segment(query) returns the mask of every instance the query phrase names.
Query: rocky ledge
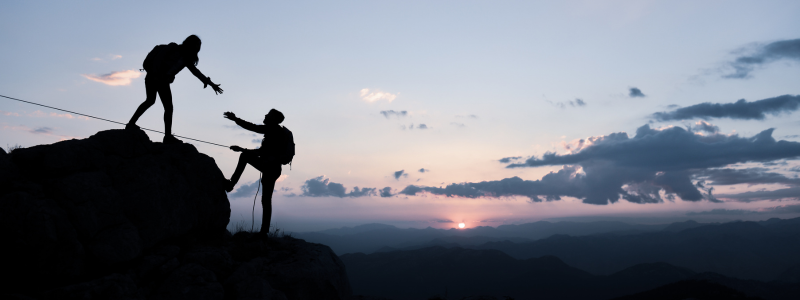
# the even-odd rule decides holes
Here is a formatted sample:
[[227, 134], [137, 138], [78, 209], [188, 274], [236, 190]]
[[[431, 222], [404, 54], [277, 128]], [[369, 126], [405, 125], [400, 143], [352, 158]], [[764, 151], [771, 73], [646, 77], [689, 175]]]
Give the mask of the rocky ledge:
[[100, 132], [86, 139], [65, 141], [15, 150], [10, 154], [0, 150], [0, 233], [4, 239], [4, 255], [0, 256], [1, 270], [4, 280], [0, 281], [0, 296], [5, 299], [341, 299], [350, 297], [351, 291], [342, 262], [327, 246], [279, 235], [264, 236], [243, 232], [232, 235], [226, 229], [230, 214], [230, 205], [222, 185], [223, 175], [212, 158], [199, 152], [190, 144], [167, 145], [150, 141], [143, 131], [109, 130]]

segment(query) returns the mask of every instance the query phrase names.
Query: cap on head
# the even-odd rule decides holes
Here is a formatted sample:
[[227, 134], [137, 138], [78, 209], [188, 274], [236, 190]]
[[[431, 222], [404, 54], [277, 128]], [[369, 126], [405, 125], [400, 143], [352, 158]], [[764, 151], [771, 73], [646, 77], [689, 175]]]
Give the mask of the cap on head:
[[279, 111], [275, 109], [271, 109], [265, 117], [265, 119], [269, 119], [274, 120], [276, 124], [279, 124], [283, 122], [285, 118], [283, 114]]

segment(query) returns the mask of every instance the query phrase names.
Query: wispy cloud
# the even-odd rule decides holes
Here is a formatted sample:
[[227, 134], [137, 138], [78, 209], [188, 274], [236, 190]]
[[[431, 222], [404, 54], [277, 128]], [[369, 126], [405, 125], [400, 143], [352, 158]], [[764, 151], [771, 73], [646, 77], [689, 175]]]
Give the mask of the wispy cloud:
[[376, 90], [371, 91], [370, 89], [365, 88], [360, 91], [360, 97], [365, 101], [370, 102], [374, 102], [382, 100], [389, 102], [391, 102], [397, 98], [397, 94], [393, 94]]
[[[759, 45], [750, 49], [751, 54], [739, 56], [734, 60], [728, 63], [729, 67], [733, 69], [733, 72], [722, 76], [723, 78], [740, 79], [750, 78], [753, 70], [757, 67], [782, 59], [800, 60], [800, 39], [786, 40], [773, 42], [765, 45]], [[740, 49], [736, 52], [742, 52], [747, 51], [744, 49]]]
[[388, 119], [392, 116], [400, 117], [404, 117], [408, 115], [408, 112], [404, 110], [404, 111], [385, 110], [380, 112], [383, 115]]
[[761, 214], [795, 214], [800, 213], [800, 204], [796, 204], [792, 205], [787, 205], [772, 207], [761, 208], [756, 210], [730, 209], [714, 209], [707, 211], [693, 212], [689, 212], [686, 214], [690, 216], [705, 215], [738, 215]]
[[[121, 59], [122, 57], [121, 55], [117, 55], [112, 54], [108, 55], [108, 60], [114, 60]], [[96, 58], [91, 58], [90, 60], [98, 62], [102, 62], [106, 61], [106, 59], [98, 57], [94, 57]]]
[[86, 74], [81, 75], [90, 80], [102, 83], [108, 85], [112, 86], [116, 86], [131, 85], [131, 80], [141, 76], [140, 72], [136, 70], [127, 70], [123, 71], [113, 72], [112, 73], [100, 75]]
[[42, 127], [32, 128], [25, 126], [13, 126], [3, 125], [0, 129], [5, 130], [21, 131], [37, 135], [51, 136], [59, 139], [59, 141], [73, 139], [79, 139], [83, 137], [62, 135], [54, 134], [54, 129], [50, 127]]
[[726, 118], [748, 120], [764, 120], [767, 114], [772, 115], [778, 115], [782, 113], [790, 113], [800, 108], [800, 96], [796, 95], [783, 95], [780, 96], [749, 102], [744, 99], [731, 103], [713, 103], [707, 102], [681, 108], [668, 112], [658, 112], [653, 114], [652, 117], [659, 121], [680, 120], [699, 118], [705, 119], [714, 118]]

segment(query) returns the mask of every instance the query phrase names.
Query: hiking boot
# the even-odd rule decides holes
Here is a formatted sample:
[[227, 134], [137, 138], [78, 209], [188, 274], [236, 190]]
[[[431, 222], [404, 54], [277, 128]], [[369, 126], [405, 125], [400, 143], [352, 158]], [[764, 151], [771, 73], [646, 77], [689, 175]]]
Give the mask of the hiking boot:
[[140, 130], [140, 127], [135, 124], [131, 123], [127, 123], [125, 127], [126, 130]]
[[179, 144], [183, 142], [181, 141], [173, 136], [174, 135], [165, 135], [163, 139], [163, 143], [166, 144]]

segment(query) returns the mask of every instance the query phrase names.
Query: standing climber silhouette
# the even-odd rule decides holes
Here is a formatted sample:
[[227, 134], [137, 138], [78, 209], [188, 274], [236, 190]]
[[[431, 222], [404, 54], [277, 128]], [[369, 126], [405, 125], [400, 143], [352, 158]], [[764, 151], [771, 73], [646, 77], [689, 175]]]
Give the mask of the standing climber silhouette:
[[165, 130], [164, 143], [181, 143], [178, 139], [173, 136], [171, 131], [173, 110], [172, 97], [170, 86], [177, 74], [186, 66], [203, 84], [205, 89], [210, 84], [216, 94], [222, 94], [223, 90], [208, 77], [204, 76], [196, 67], [199, 59], [197, 55], [201, 47], [201, 40], [195, 35], [190, 35], [180, 45], [173, 43], [166, 45], [158, 45], [146, 56], [143, 66], [147, 74], [145, 78], [146, 99], [138, 108], [126, 126], [126, 129], [139, 129], [136, 123], [143, 113], [155, 103], [157, 93], [165, 109], [164, 116]]
[[271, 109], [265, 116], [263, 121], [264, 125], [258, 125], [239, 119], [233, 112], [225, 112], [224, 117], [233, 121], [241, 127], [250, 131], [263, 134], [261, 147], [257, 149], [245, 149], [235, 145], [229, 148], [234, 151], [241, 152], [237, 166], [230, 180], [226, 180], [225, 185], [226, 192], [231, 192], [241, 176], [247, 164], [251, 165], [263, 174], [262, 182], [265, 190], [262, 195], [262, 201], [263, 213], [260, 233], [264, 234], [268, 233], [271, 220], [272, 206], [272, 195], [276, 181], [280, 177], [282, 169], [281, 165], [290, 163], [294, 155], [294, 143], [291, 131], [279, 125], [286, 118], [279, 110]]

